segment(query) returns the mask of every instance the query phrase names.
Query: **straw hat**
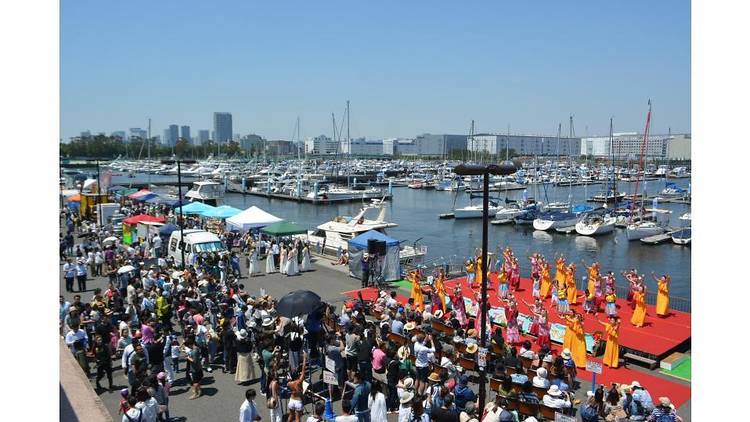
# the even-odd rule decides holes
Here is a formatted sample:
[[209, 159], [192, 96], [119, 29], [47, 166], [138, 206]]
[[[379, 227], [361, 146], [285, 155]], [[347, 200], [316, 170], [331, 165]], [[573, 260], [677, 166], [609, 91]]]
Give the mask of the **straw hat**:
[[467, 337], [475, 337], [476, 335], [476, 330], [472, 328], [467, 331]]
[[667, 397], [660, 397], [659, 400], [660, 405], [666, 407], [673, 407], [673, 406], [670, 399]]
[[262, 325], [264, 327], [269, 327], [273, 325], [274, 323], [274, 318], [273, 320], [270, 316], [263, 318]]
[[401, 396], [400, 403], [403, 404], [407, 404], [411, 402], [414, 397], [414, 393], [410, 392], [411, 391], [407, 391], [405, 392], [404, 392], [402, 398]]
[[417, 325], [413, 322], [408, 322], [408, 323], [404, 325], [403, 329], [405, 330], [403, 331], [409, 331], [413, 330], [416, 326]]
[[466, 349], [466, 353], [471, 354], [472, 354], [476, 353], [478, 349], [478, 345], [475, 343], [471, 343], [467, 345]]
[[433, 382], [440, 382], [440, 376], [438, 372], [432, 372], [427, 379]]
[[571, 359], [571, 353], [570, 349], [566, 348], [565, 348], [561, 354], [561, 357], [564, 359]]
[[553, 384], [554, 385], [551, 385], [547, 392], [548, 395], [555, 397], [559, 397], [562, 393], [558, 386]]
[[408, 377], [404, 379], [402, 383], [403, 387], [408, 390], [408, 389], [412, 388], [414, 384], [414, 380], [412, 378]]
[[541, 378], [546, 378], [547, 376], [547, 371], [545, 368], [541, 367], [538, 367], [536, 371], [537, 376]]

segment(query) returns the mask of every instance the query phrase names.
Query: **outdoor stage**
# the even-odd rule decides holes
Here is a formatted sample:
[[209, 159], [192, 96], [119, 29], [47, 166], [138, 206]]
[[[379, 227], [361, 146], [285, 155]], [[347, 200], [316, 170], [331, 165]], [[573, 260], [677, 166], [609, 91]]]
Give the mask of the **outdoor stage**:
[[[635, 327], [629, 322], [633, 312], [624, 297], [617, 300], [618, 314], [621, 318], [620, 335], [620, 345], [637, 353], [653, 357], [657, 361], [667, 356], [676, 349], [688, 347], [691, 335], [691, 314], [673, 311], [665, 318], [656, 317], [654, 305], [647, 305], [646, 325], [640, 329]], [[624, 384], [629, 384], [636, 379], [651, 392], [652, 397], [669, 396], [675, 406], [679, 406], [690, 398], [690, 387], [683, 384], [652, 375], [645, 372], [623, 367], [615, 369], [604, 367], [602, 375], [597, 375], [597, 383], [607, 385], [613, 382]], [[519, 302], [519, 313], [529, 315], [529, 310], [520, 300], [533, 303], [531, 292], [531, 279], [522, 278], [520, 289], [514, 293]], [[584, 325], [586, 333], [590, 334], [603, 329], [594, 316], [583, 312], [583, 292], [579, 291], [579, 303], [570, 307], [585, 316]], [[467, 284], [465, 276], [445, 281], [446, 292], [452, 291], [456, 284], [460, 283], [464, 296], [474, 299], [475, 293]], [[490, 274], [490, 281], [488, 285], [488, 297], [491, 307], [502, 306], [496, 290], [497, 282], [495, 274]], [[343, 292], [346, 296], [356, 299], [359, 291], [365, 300], [377, 300], [378, 291], [374, 288]], [[548, 312], [550, 323], [563, 323], [548, 298], [545, 302]], [[593, 374], [579, 369], [579, 378], [591, 381]], [[398, 294], [397, 300], [404, 305], [408, 298]], [[553, 350], [560, 354], [560, 345], [553, 342]], [[606, 315], [600, 311], [598, 318], [606, 321]], [[589, 360], [601, 362], [601, 359], [589, 357]], [[524, 336], [533, 342], [534, 337]], [[621, 348], [621, 357], [624, 352]]]

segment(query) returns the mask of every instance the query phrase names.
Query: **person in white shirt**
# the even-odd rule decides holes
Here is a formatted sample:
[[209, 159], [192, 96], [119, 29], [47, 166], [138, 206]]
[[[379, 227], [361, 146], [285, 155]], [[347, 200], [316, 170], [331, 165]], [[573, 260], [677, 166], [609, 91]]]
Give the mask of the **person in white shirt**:
[[542, 367], [536, 369], [537, 375], [532, 379], [532, 383], [534, 387], [545, 388], [549, 388], [550, 382], [547, 377], [548, 374], [546, 369]]
[[135, 408], [138, 409], [143, 413], [140, 420], [142, 422], [157, 422], [158, 412], [159, 406], [157, 401], [145, 387], [140, 387], [136, 392], [136, 398], [138, 401]]
[[143, 410], [136, 408], [138, 402], [134, 394], [128, 398], [128, 404], [129, 408], [123, 415], [121, 422], [130, 422], [143, 421]]
[[561, 391], [557, 385], [552, 385], [544, 396], [542, 401], [544, 405], [552, 408], [559, 409], [567, 408], [571, 407], [571, 402], [567, 394]]
[[381, 391], [381, 383], [373, 383], [371, 386], [371, 391], [368, 400], [368, 406], [371, 411], [370, 414], [370, 418], [371, 422], [387, 422], [387, 408], [385, 396]]
[[254, 401], [256, 394], [255, 390], [251, 388], [246, 391], [245, 395], [246, 399], [240, 407], [239, 422], [253, 422], [261, 420], [261, 417], [257, 409], [256, 405]]
[[65, 341], [66, 343], [74, 354], [78, 351], [75, 346], [76, 341], [81, 341], [83, 348], [82, 350], [88, 350], [88, 339], [86, 333], [82, 330], [80, 330], [78, 324], [74, 324], [68, 332], [65, 337]]
[[162, 240], [160, 236], [156, 233], [153, 238], [152, 243], [154, 250], [154, 256], [158, 259], [161, 255]]
[[430, 355], [435, 353], [435, 349], [432, 343], [432, 335], [425, 335], [421, 333], [416, 336], [416, 341], [414, 345], [414, 351], [416, 358], [415, 367], [416, 365], [416, 388], [417, 394], [421, 395], [423, 392], [427, 384], [427, 379], [429, 375]]
[[335, 417], [334, 422], [358, 422], [358, 416], [351, 414], [352, 408], [352, 404], [350, 400], [342, 400], [341, 404], [342, 406], [342, 414]]

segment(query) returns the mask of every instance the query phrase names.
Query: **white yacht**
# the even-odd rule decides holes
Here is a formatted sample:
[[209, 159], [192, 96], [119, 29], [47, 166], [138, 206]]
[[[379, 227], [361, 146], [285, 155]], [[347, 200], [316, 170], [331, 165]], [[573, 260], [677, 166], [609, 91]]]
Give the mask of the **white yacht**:
[[[483, 205], [471, 205], [459, 208], [454, 208], [454, 213], [455, 219], [482, 218], [483, 214]], [[501, 207], [495, 206], [491, 204], [488, 204], [488, 216], [496, 215], [497, 212], [501, 210]]]
[[575, 230], [579, 235], [588, 236], [594, 236], [612, 233], [614, 230], [617, 218], [606, 215], [602, 215], [595, 213], [590, 213], [581, 218], [575, 226]]
[[[375, 200], [372, 205], [364, 207], [355, 217], [338, 216], [333, 220], [317, 226], [315, 230], [309, 231], [307, 237], [311, 244], [318, 244], [323, 245], [330, 250], [339, 250], [343, 251], [348, 249], [348, 241], [361, 234], [371, 230], [375, 230], [385, 234], [385, 229], [398, 226], [398, 224], [385, 221], [385, 202]], [[427, 251], [425, 246], [415, 246], [402, 245], [399, 255], [402, 262], [414, 263], [424, 257]], [[378, 211], [376, 219], [366, 219], [366, 213]]]
[[626, 228], [626, 233], [628, 240], [639, 240], [646, 237], [653, 236], [664, 233], [665, 229], [660, 225], [653, 221], [639, 221], [641, 222], [630, 223]]
[[222, 184], [212, 181], [194, 181], [192, 187], [185, 195], [185, 197], [194, 202], [202, 202], [214, 206], [219, 206], [223, 204], [224, 193], [224, 188]]
[[570, 212], [551, 211], [549, 212], [541, 213], [532, 222], [534, 229], [543, 231], [556, 229], [557, 228], [574, 226], [578, 220], [578, 215]]

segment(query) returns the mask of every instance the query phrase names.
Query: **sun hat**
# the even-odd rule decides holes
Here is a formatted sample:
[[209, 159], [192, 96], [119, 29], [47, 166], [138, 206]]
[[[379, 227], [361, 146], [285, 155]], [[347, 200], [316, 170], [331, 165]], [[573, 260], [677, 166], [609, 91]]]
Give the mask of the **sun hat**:
[[387, 312], [383, 312], [380, 317], [380, 321], [388, 321], [390, 319], [388, 314]]
[[413, 322], [408, 322], [408, 323], [404, 325], [403, 329], [406, 331], [410, 331], [414, 329], [416, 326], [417, 325]]
[[671, 402], [671, 400], [667, 397], [660, 397], [659, 400], [660, 405], [664, 407], [667, 407], [674, 408], [674, 406]]
[[466, 349], [466, 353], [471, 354], [472, 354], [476, 353], [478, 349], [478, 345], [475, 343], [471, 343], [467, 345]]
[[241, 331], [236, 332], [236, 336], [239, 340], [243, 340], [247, 338], [248, 336], [246, 329], [239, 330]]
[[263, 319], [262, 324], [263, 327], [268, 327], [274, 324], [274, 320], [269, 316], [268, 316]]
[[552, 356], [551, 354], [547, 354], [543, 359], [543, 362], [552, 363], [554, 361]]
[[414, 383], [414, 381], [412, 378], [408, 377], [403, 380], [402, 384], [405, 389], [409, 389], [413, 387]]
[[441, 356], [440, 366], [444, 368], [445, 368], [449, 367], [452, 363], [452, 361], [446, 357], [444, 355], [442, 358]]
[[406, 404], [411, 402], [414, 397], [414, 393], [410, 392], [411, 391], [406, 391], [400, 399], [400, 403], [402, 404]]
[[558, 386], [553, 384], [554, 385], [551, 385], [547, 392], [548, 395], [556, 397], [560, 396], [562, 393], [559, 388]]
[[472, 328], [467, 331], [467, 337], [475, 337], [476, 335], [476, 330]]
[[639, 382], [634, 380], [630, 385], [632, 389], [633, 388], [637, 387], [638, 388], [642, 388]]
[[435, 382], [440, 382], [440, 376], [438, 372], [433, 372], [429, 375], [428, 380]]
[[523, 420], [523, 422], [538, 422], [538, 419], [533, 416], [529, 416], [529, 417]]
[[444, 314], [442, 310], [438, 310], [433, 314], [434, 318], [439, 319], [441, 319], [442, 318]]
[[561, 355], [563, 359], [571, 359], [571, 352], [567, 347], [566, 350], [565, 348], [561, 354]]
[[538, 377], [542, 378], [546, 378], [547, 376], [547, 371], [545, 368], [541, 367], [539, 368], [537, 368], [536, 373]]
[[383, 290], [381, 290], [379, 294], [379, 298], [380, 297], [384, 298], [388, 296], [387, 292]]

